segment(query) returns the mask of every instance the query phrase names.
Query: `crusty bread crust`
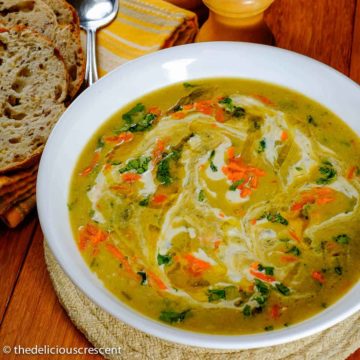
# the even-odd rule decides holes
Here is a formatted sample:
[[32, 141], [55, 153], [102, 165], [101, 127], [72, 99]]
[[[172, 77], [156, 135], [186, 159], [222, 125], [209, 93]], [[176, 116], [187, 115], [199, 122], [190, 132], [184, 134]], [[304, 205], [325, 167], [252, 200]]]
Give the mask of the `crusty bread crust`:
[[54, 12], [56, 16], [57, 20], [60, 25], [73, 25], [79, 28], [80, 24], [79, 18], [77, 13], [74, 7], [65, 0], [43, 0]]
[[1, 131], [0, 144], [0, 173], [30, 166], [38, 160], [50, 132], [52, 128], [65, 109], [64, 102], [66, 98], [68, 89], [68, 76], [64, 62], [51, 41], [43, 35], [23, 26], [16, 26], [8, 30], [2, 29], [0, 33], [0, 57], [2, 61], [0, 67], [0, 127]]

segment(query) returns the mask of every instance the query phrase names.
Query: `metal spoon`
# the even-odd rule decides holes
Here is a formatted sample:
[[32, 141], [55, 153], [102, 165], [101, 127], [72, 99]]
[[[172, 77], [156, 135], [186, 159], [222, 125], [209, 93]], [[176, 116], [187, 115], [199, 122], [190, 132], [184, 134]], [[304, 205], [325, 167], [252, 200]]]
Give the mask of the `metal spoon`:
[[85, 82], [88, 87], [98, 80], [96, 53], [96, 30], [108, 24], [116, 17], [118, 10], [118, 0], [70, 0], [70, 3], [74, 6], [78, 13], [80, 20], [80, 27], [86, 31], [86, 59]]

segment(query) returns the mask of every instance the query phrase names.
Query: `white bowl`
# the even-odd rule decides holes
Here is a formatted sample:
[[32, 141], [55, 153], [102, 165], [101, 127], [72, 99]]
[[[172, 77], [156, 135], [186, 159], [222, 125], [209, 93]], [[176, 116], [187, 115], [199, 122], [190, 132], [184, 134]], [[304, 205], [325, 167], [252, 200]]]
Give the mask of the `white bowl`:
[[325, 65], [306, 57], [287, 51], [272, 47], [244, 43], [218, 42], [187, 45], [164, 50], [132, 61], [118, 68], [100, 80], [76, 99], [63, 115], [53, 130], [44, 150], [40, 165], [37, 186], [37, 200], [39, 217], [43, 231], [53, 253], [63, 269], [75, 284], [93, 301], [109, 313], [128, 324], [149, 334], [178, 343], [209, 348], [228, 349], [246, 349], [281, 344], [308, 336], [325, 329], [343, 320], [360, 309], [360, 283], [333, 305], [312, 318], [287, 328], [266, 333], [234, 336], [210, 335], [181, 330], [153, 320], [140, 314], [122, 303], [106, 289], [95, 275], [91, 272], [79, 253], [70, 227], [67, 203], [70, 180], [76, 162], [81, 151], [98, 127], [120, 108], [131, 101], [147, 93], [173, 83], [202, 78], [229, 77], [256, 79], [278, 84], [296, 90], [321, 103], [330, 109], [360, 134], [359, 108], [360, 100], [360, 87], [342, 74]]

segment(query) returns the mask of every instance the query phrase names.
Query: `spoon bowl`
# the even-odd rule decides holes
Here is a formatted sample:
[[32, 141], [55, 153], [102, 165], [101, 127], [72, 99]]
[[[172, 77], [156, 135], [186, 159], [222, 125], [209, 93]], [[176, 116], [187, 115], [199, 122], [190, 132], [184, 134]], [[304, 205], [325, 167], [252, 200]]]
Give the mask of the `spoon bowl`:
[[98, 80], [96, 53], [96, 30], [108, 24], [114, 20], [118, 12], [118, 0], [70, 0], [70, 3], [74, 6], [78, 13], [80, 21], [80, 27], [85, 30], [87, 35], [86, 40], [86, 54], [87, 61], [86, 59], [85, 82], [88, 87]]

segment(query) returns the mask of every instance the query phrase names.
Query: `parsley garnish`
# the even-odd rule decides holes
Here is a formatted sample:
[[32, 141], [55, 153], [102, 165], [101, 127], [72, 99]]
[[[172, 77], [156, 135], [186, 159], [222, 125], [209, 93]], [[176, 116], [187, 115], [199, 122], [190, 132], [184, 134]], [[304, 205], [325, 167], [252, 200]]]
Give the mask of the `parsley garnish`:
[[266, 139], [264, 138], [260, 140], [259, 145], [257, 151], [259, 153], [261, 153], [265, 151], [266, 147]]
[[140, 201], [139, 204], [140, 206], [144, 206], [144, 207], [149, 205], [150, 197], [151, 196], [149, 196], [145, 198]]
[[299, 256], [301, 253], [300, 249], [298, 247], [294, 246], [293, 246], [285, 253], [290, 253], [296, 256]]
[[205, 194], [204, 190], [200, 190], [198, 194], [198, 201], [202, 202], [203, 201], [205, 200]]
[[219, 100], [219, 104], [225, 105], [224, 106], [224, 108], [226, 112], [237, 118], [243, 117], [245, 114], [245, 109], [239, 106], [237, 106], [233, 104], [233, 100], [229, 97], [224, 97], [223, 99]]
[[342, 275], [342, 271], [343, 273], [342, 268], [341, 266], [338, 266], [334, 268], [335, 273], [339, 275]]
[[158, 265], [168, 265], [170, 264], [172, 260], [172, 256], [170, 255], [163, 255], [159, 254], [158, 253], [157, 258]]
[[276, 283], [275, 286], [278, 291], [285, 296], [288, 296], [290, 293], [290, 289], [281, 283]]
[[213, 172], [217, 172], [218, 170], [218, 169], [214, 163], [213, 164], [213, 159], [215, 155], [215, 150], [212, 150], [209, 157], [210, 165], [210, 167]]
[[260, 220], [265, 218], [270, 222], [274, 223], [278, 223], [287, 226], [288, 224], [288, 220], [283, 217], [280, 213], [276, 213], [266, 212], [261, 216]]
[[134, 132], [138, 132], [146, 130], [151, 127], [153, 123], [156, 118], [156, 115], [151, 113], [146, 113], [144, 104], [138, 103], [130, 110], [122, 115], [122, 118], [125, 122], [124, 126], [117, 130], [115, 130], [115, 133], [120, 133], [126, 131]]
[[243, 315], [248, 317], [249, 316], [251, 315], [252, 311], [251, 312], [251, 307], [249, 305], [245, 305], [243, 309]]
[[171, 184], [173, 180], [170, 173], [170, 161], [173, 160], [178, 160], [180, 156], [179, 152], [175, 150], [168, 154], [165, 154], [165, 157], [160, 161], [158, 165], [156, 179], [162, 184], [167, 185]]
[[340, 244], [348, 244], [350, 240], [350, 237], [346, 234], [341, 234], [334, 237], [334, 239], [335, 241]]
[[244, 179], [241, 179], [234, 182], [234, 183], [230, 185], [229, 190], [231, 191], [235, 191], [239, 185], [241, 185], [244, 181]]
[[274, 275], [274, 267], [266, 266], [264, 266], [261, 264], [258, 265], [258, 270], [261, 271], [265, 270], [265, 274], [268, 275]]
[[160, 314], [159, 319], [170, 324], [175, 323], [183, 322], [190, 311], [190, 309], [189, 309], [182, 312], [166, 311], [162, 311]]
[[308, 115], [307, 117], [307, 121], [309, 125], [310, 124], [316, 127], [317, 125], [317, 124], [314, 119], [312, 115]]
[[322, 166], [319, 167], [319, 171], [322, 176], [316, 180], [316, 183], [320, 185], [329, 183], [333, 180], [334, 180], [337, 174], [336, 170], [334, 169], [332, 164], [328, 161], [324, 161]]
[[209, 289], [208, 292], [208, 301], [210, 302], [217, 301], [221, 299], [226, 299], [226, 293], [224, 289]]
[[141, 272], [137, 272], [137, 274], [141, 277], [141, 281], [140, 283], [141, 285], [145, 285], [147, 282], [147, 276], [145, 272], [139, 271]]
[[151, 157], [140, 156], [139, 158], [130, 160], [127, 162], [126, 166], [119, 170], [120, 173], [129, 172], [127, 171], [135, 170], [136, 173], [141, 174], [147, 171], [148, 169], [148, 165], [151, 159]]

